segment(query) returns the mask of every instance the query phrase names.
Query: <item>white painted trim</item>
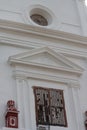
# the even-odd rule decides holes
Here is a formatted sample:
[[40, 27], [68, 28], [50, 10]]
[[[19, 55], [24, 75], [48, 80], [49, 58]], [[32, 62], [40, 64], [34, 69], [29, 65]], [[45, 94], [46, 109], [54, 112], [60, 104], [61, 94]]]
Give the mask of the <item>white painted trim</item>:
[[[59, 53], [64, 53], [64, 54], [72, 56], [76, 56], [80, 58], [87, 58], [87, 37], [85, 37], [77, 35], [64, 32], [50, 29], [48, 29], [41, 27], [33, 26], [20, 23], [9, 21], [4, 20], [0, 20], [0, 31], [1, 29], [0, 36], [0, 44], [4, 45], [8, 45], [12, 46], [19, 47], [27, 49], [30, 48], [28, 49], [36, 48], [40, 47], [49, 46], [57, 51], [61, 52]], [[33, 35], [33, 38], [32, 41], [29, 37], [29, 35]], [[64, 45], [60, 47], [58, 44], [60, 43], [60, 39], [61, 41], [61, 45]], [[38, 40], [39, 36], [42, 40], [41, 42], [39, 41]], [[21, 34], [22, 32], [22, 37], [24, 37], [24, 39], [21, 39]], [[43, 41], [46, 39], [48, 39], [48, 42]], [[37, 40], [34, 39], [34, 37], [37, 37]], [[26, 39], [25, 40], [25, 35], [28, 38]], [[65, 47], [68, 45], [69, 45], [69, 48]], [[50, 41], [52, 38], [53, 43]], [[78, 45], [78, 49], [77, 47]]]
[[60, 68], [61, 67], [50, 66], [42, 64], [41, 64], [30, 62], [29, 63], [25, 61], [24, 61], [11, 60], [9, 61], [15, 64], [13, 65], [18, 64], [26, 65], [31, 66], [32, 66], [36, 67], [35, 66], [39, 68], [40, 67], [49, 69], [63, 72], [71, 73], [75, 74], [79, 76], [81, 75], [83, 71], [79, 70], [75, 70], [74, 68], [72, 69], [67, 68], [67, 69], [62, 67]]
[[[51, 49], [47, 47], [43, 47], [45, 48], [41, 48], [29, 51], [29, 53], [27, 52], [23, 53], [13, 56], [12, 55], [9, 59], [10, 64], [14, 66], [15, 68], [13, 75], [14, 75], [16, 79], [18, 84], [17, 85], [17, 92], [19, 97], [18, 98], [18, 104], [21, 112], [23, 110], [22, 116], [24, 115], [25, 122], [27, 119], [26, 120], [27, 115], [26, 108], [26, 103], [24, 103], [24, 102], [26, 99], [25, 91], [26, 87], [24, 80], [28, 81], [27, 82], [28, 88], [29, 86], [29, 80], [27, 79], [35, 79], [39, 81], [42, 81], [51, 83], [61, 83], [67, 86], [67, 89], [72, 89], [72, 88], [76, 89], [80, 87], [79, 82], [80, 77], [83, 71], [83, 69], [74, 63], [71, 62], [61, 54], [59, 54]], [[36, 62], [30, 62], [30, 60], [23, 61], [26, 57], [35, 55], [39, 54], [38, 55], [42, 53], [43, 54], [44, 52], [48, 52], [48, 57], [52, 55], [53, 57], [54, 55], [53, 59], [59, 60], [64, 63], [65, 63], [66, 67], [63, 68], [63, 67], [52, 66], [49, 64], [47, 64], [37, 63], [37, 59]], [[20, 121], [24, 123], [24, 125], [21, 124], [22, 126], [33, 129], [35, 125], [30, 125], [30, 128], [27, 124], [27, 123], [23, 122], [21, 115], [20, 114]], [[76, 116], [77, 126], [79, 119], [78, 121], [79, 116], [77, 114]], [[22, 84], [20, 84], [19, 80], [23, 81], [22, 82]], [[74, 106], [76, 109], [76, 102], [74, 101], [75, 102]], [[32, 121], [31, 122], [33, 121], [31, 117], [31, 113], [30, 112], [30, 117]], [[23, 103], [22, 105], [21, 100], [23, 100]], [[73, 100], [75, 100], [74, 98], [73, 96]], [[60, 65], [62, 66], [62, 64]], [[78, 128], [77, 130], [79, 130]], [[31, 108], [30, 109], [31, 111]]]
[[20, 10], [18, 11], [14, 10], [16, 11], [14, 11], [6, 9], [0, 9], [0, 12], [4, 12], [8, 13], [6, 12], [17, 14], [22, 14]]
[[26, 34], [24, 33], [27, 33], [35, 35], [44, 36], [50, 38], [63, 40], [67, 41], [74, 42], [77, 44], [80, 43], [78, 44], [86, 45], [87, 47], [87, 37], [85, 37], [78, 35], [65, 32], [55, 30], [43, 28], [44, 27], [40, 27], [29, 25], [27, 25], [22, 23], [12, 22], [13, 21], [0, 20], [0, 29], [4, 29], [2, 30], [6, 31], [4, 30], [11, 31], [11, 33], [14, 33], [14, 31], [17, 32]]
[[[12, 56], [10, 56], [8, 60], [11, 65], [16, 66], [16, 70], [15, 68], [14, 75], [17, 77], [15, 78], [19, 77], [24, 79], [25, 78], [31, 78], [44, 80], [51, 81], [55, 82], [66, 83], [66, 84], [72, 82], [70, 83], [75, 82], [73, 83], [77, 84], [78, 80], [83, 72], [83, 68], [82, 68], [78, 65], [70, 61], [64, 56], [63, 55], [58, 53], [47, 47], [43, 47], [43, 48], [36, 49], [30, 50], [32, 51], [22, 53]], [[46, 63], [41, 62], [41, 63], [37, 61], [32, 61], [34, 62], [30, 61], [33, 59], [29, 60], [29, 59], [25, 61], [26, 57], [30, 58], [29, 57], [29, 56], [31, 57], [38, 55], [39, 57], [39, 54], [43, 54], [44, 53], [48, 53], [51, 57], [52, 55], [53, 59], [50, 58], [51, 60], [56, 62], [56, 64], [52, 65], [51, 64], [46, 62]], [[61, 65], [58, 64], [60, 63], [56, 61], [60, 61], [61, 63]], [[46, 58], [47, 58], [47, 56], [45, 56]], [[49, 57], [48, 55], [48, 59]]]
[[[14, 64], [15, 65], [19, 64], [21, 65], [25, 65], [29, 67], [33, 66], [35, 68], [49, 69], [54, 71], [58, 71], [56, 72], [60, 71], [65, 73], [65, 72], [69, 74], [70, 73], [80, 76], [82, 74], [83, 70], [83, 68], [82, 68], [78, 65], [70, 61], [64, 56], [62, 54], [58, 53], [47, 47], [42, 47], [44, 48], [34, 49], [33, 50], [26, 52], [22, 53], [12, 56], [10, 56], [8, 60], [10, 64]], [[52, 65], [43, 63], [44, 62], [40, 63], [36, 62], [37, 61], [33, 62], [35, 61], [32, 62], [31, 60], [26, 60], [25, 62], [24, 58], [25, 60], [27, 56], [28, 58], [32, 56], [36, 56], [37, 55], [42, 54], [44, 53], [48, 53], [49, 55], [54, 57], [54, 61], [56, 62], [56, 65]], [[61, 63], [61, 66], [59, 66], [57, 61], [61, 61], [62, 65]]]
[[16, 84], [17, 96], [17, 102], [18, 110], [20, 110], [18, 117], [18, 120], [19, 124], [18, 125], [19, 129], [23, 128], [22, 125], [22, 118], [21, 113], [22, 115], [21, 108], [22, 108], [21, 104], [21, 100], [20, 89], [21, 85], [20, 84], [20, 80], [22, 83], [22, 80], [21, 79], [17, 79], [16, 77]]
[[[76, 125], [77, 123], [77, 130], [81, 130], [80, 129], [82, 130], [83, 128], [83, 120], [81, 111], [79, 99], [78, 92], [78, 88], [72, 88], [73, 97], [75, 109], [75, 113], [77, 121]], [[73, 84], [72, 83], [72, 85], [73, 85]], [[76, 91], [76, 89], [77, 89], [77, 90]]]
[[80, 24], [74, 24], [66, 22], [61, 22], [61, 24], [65, 24], [70, 26], [74, 26], [78, 28], [79, 27], [80, 29]]
[[32, 13], [33, 15], [35, 9], [35, 14], [37, 12], [42, 14], [46, 19], [47, 17], [48, 24], [45, 28], [45, 25], [44, 28], [49, 29], [47, 28], [53, 27], [55, 29], [57, 28], [55, 27], [60, 28], [61, 24], [61, 21], [60, 20], [56, 18], [55, 14], [47, 7], [42, 5], [40, 3], [38, 4], [32, 4], [27, 7], [23, 10], [23, 16], [25, 23], [29, 24], [30, 22], [30, 24], [35, 26], [39, 27], [41, 26], [32, 21], [30, 17]]
[[52, 75], [51, 75], [47, 74], [49, 75], [38, 73], [33, 72], [35, 73], [32, 72], [20, 71], [19, 71], [17, 70], [13, 72], [13, 76], [17, 78], [17, 79], [21, 79], [22, 80], [28, 78], [39, 79], [40, 80], [49, 81], [61, 83], [68, 84], [72, 84], [72, 83], [75, 85], [71, 86], [68, 87], [78, 87], [79, 82], [78, 79], [73, 78], [69, 77], [66, 77], [66, 78], [62, 76], [58, 76], [60, 75], [56, 76], [54, 74]]

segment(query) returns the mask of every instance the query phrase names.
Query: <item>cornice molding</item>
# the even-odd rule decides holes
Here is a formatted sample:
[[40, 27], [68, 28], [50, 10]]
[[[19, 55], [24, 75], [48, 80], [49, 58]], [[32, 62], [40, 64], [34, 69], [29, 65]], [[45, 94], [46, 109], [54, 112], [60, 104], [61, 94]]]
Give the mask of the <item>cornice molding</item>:
[[[8, 61], [10, 64], [17, 65], [24, 65], [29, 67], [30, 66], [38, 68], [38, 67], [43, 69], [46, 69], [51, 71], [52, 70], [56, 72], [57, 71], [62, 71], [60, 72], [64, 73], [62, 72], [67, 73], [70, 75], [70, 73], [73, 74], [80, 76], [83, 73], [84, 69], [78, 65], [74, 63], [69, 60], [64, 56], [61, 54], [56, 52], [50, 48], [46, 47], [42, 47], [44, 48], [33, 49], [30, 51], [22, 53], [12, 56], [9, 57]], [[39, 60], [38, 62], [38, 58], [39, 56]], [[43, 62], [42, 60], [43, 57]]]
[[[75, 56], [82, 58], [87, 58], [87, 37], [82, 36], [65, 32], [49, 29], [44, 28], [46, 27], [39, 27], [21, 23], [13, 22], [12, 21], [0, 20], [0, 31], [1, 29], [0, 36], [0, 44], [5, 44], [18, 47], [27, 48], [25, 49], [32, 48], [36, 48], [40, 47], [49, 46], [54, 49], [68, 56], [68, 55]], [[42, 40], [42, 42], [38, 41], [38, 39], [39, 38], [43, 39]], [[33, 37], [35, 37], [32, 39], [29, 38], [31, 34]], [[60, 41], [63, 46], [60, 46]], [[24, 40], [22, 37], [22, 40], [20, 36], [24, 37]], [[67, 49], [67, 44], [70, 47], [68, 48]], [[46, 41], [47, 38], [48, 44]], [[37, 38], [37, 40], [35, 39], [34, 39], [35, 38]], [[76, 47], [77, 49], [74, 48]], [[26, 36], [26, 40], [25, 38]]]
[[[23, 79], [32, 78], [42, 80], [50, 81], [54, 82], [58, 82], [67, 84], [72, 83], [77, 84], [79, 81], [80, 77], [82, 74], [84, 70], [79, 66], [77, 64], [73, 63], [66, 58], [66, 57], [61, 54], [58, 53], [47, 47], [42, 47], [44, 48], [34, 49], [33, 50], [26, 52], [22, 53], [12, 56], [9, 57], [8, 61], [10, 65], [14, 66], [13, 76], [15, 76], [15, 78]], [[77, 87], [76, 85], [73, 86]], [[43, 57], [43, 62], [42, 60]]]
[[22, 23], [12, 22], [13, 21], [0, 20], [0, 29], [6, 30], [7, 31], [11, 31], [11, 33], [14, 33], [14, 31], [24, 34], [23, 33], [25, 34], [26, 33], [42, 36], [50, 38], [54, 38], [67, 41], [73, 42], [81, 44], [87, 45], [87, 37], [82, 36], [78, 35], [65, 32], [56, 30], [48, 29], [48, 28], [46, 29], [45, 27], [41, 27], [29, 25], [27, 23], [27, 25]]
[[44, 65], [41, 65], [37, 63], [30, 62], [28, 63], [25, 61], [26, 62], [22, 61], [18, 61], [14, 59], [13, 61], [11, 58], [9, 62], [10, 64], [13, 63], [13, 65], [19, 65], [17, 64], [21, 65], [19, 64], [25, 65], [29, 67], [30, 66], [31, 67], [32, 66], [33, 67], [45, 69], [50, 69], [54, 71], [59, 71], [64, 72], [68, 74], [69, 73], [79, 76], [83, 73], [82, 72], [81, 70], [76, 70], [68, 69], [61, 67], [62, 68], [57, 67], [53, 67], [49, 66], [42, 64]]
[[59, 83], [68, 84], [68, 87], [75, 87], [76, 88], [81, 86], [79, 85], [80, 86], [76, 85], [80, 83], [79, 82], [78, 79], [70, 78], [66, 77], [66, 78], [62, 76], [60, 78], [59, 74], [58, 76], [52, 75], [48, 75], [39, 73], [22, 71], [17, 70], [13, 72], [13, 77], [20, 80], [27, 80], [29, 78], [42, 80], [46, 81], [50, 81]]

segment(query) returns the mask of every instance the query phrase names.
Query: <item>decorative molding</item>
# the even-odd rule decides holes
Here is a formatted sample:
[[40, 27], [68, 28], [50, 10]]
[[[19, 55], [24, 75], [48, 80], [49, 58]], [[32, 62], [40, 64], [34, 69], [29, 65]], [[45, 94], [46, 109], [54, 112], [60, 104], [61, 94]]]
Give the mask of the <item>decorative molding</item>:
[[65, 24], [70, 26], [74, 26], [75, 27], [80, 28], [80, 25], [78, 24], [74, 24], [66, 22], [61, 22], [61, 24]]
[[[43, 4], [38, 3], [40, 4], [32, 4], [26, 7], [23, 11], [23, 17], [26, 24], [27, 24], [31, 23], [29, 24], [39, 27], [41, 26], [35, 23], [31, 20], [30, 16], [35, 13], [38, 14], [38, 13], [46, 18], [48, 22], [48, 26], [46, 26], [46, 30], [47, 28], [51, 28], [51, 27], [55, 29], [56, 29], [57, 26], [59, 28], [61, 26], [61, 22], [58, 20], [57, 19], [55, 15], [52, 11], [52, 9], [51, 11], [48, 7], [41, 5]], [[44, 27], [45, 29], [45, 26]]]
[[68, 87], [73, 88], [73, 86], [76, 88], [80, 88], [80, 84], [78, 80], [77, 82], [68, 82]]
[[79, 95], [79, 91], [78, 93], [79, 89], [78, 88], [74, 89], [76, 88], [72, 88], [73, 97], [75, 110], [75, 113], [74, 113], [76, 117], [77, 130], [81, 130], [80, 129], [82, 130], [83, 128], [83, 117], [81, 116], [83, 116], [81, 112], [81, 109]]
[[[24, 108], [24, 110], [23, 110], [25, 114], [26, 103], [21, 103], [21, 100], [27, 102], [25, 101], [27, 97], [30, 98], [29, 95], [26, 94], [25, 89], [25, 87], [28, 87], [27, 92], [29, 90], [29, 93], [27, 94], [30, 94], [31, 91], [29, 89], [33, 86], [30, 84], [32, 84], [30, 80], [34, 79], [38, 81], [38, 82], [42, 81], [47, 82], [49, 82], [49, 84], [54, 83], [55, 85], [55, 83], [64, 85], [66, 89], [65, 94], [70, 94], [68, 93], [67, 92], [67, 88], [71, 88], [71, 89], [75, 88], [75, 90], [79, 88], [80, 87], [79, 82], [80, 77], [83, 71], [83, 68], [82, 68], [74, 63], [73, 63], [70, 61], [63, 55], [59, 53], [58, 53], [51, 49], [47, 47], [43, 47], [43, 48], [34, 49], [30, 51], [23, 53], [19, 54], [9, 57], [9, 63], [14, 66], [14, 69], [13, 76], [15, 76], [17, 85], [17, 93], [18, 107], [19, 105], [18, 109], [22, 112], [22, 105]], [[22, 116], [20, 115], [19, 119], [20, 123], [20, 127], [18, 128], [22, 128], [21, 127], [24, 122], [24, 120], [28, 120], [26, 115]], [[30, 105], [28, 108], [30, 108], [30, 120], [34, 122], [32, 119], [31, 111], [33, 102], [29, 102], [29, 99], [28, 101]], [[36, 125], [31, 122], [30, 121], [31, 125], [30, 127], [34, 129], [35, 126]], [[24, 79], [27, 80], [28, 85], [26, 83], [24, 80]], [[78, 116], [76, 116], [76, 121], [78, 121]], [[72, 102], [73, 99], [71, 97], [71, 102], [68, 103], [68, 104]], [[74, 101], [72, 107], [77, 107], [75, 106], [74, 105]], [[21, 80], [22, 80], [22, 83], [18, 82]], [[48, 58], [45, 60], [44, 62], [44, 58]], [[34, 81], [33, 84], [36, 84]], [[27, 126], [27, 123], [24, 125]], [[49, 61], [48, 59], [50, 59], [50, 63]], [[67, 96], [68, 98], [70, 97], [68, 96]], [[76, 94], [77, 90], [75, 93]], [[76, 95], [74, 98], [75, 99]], [[76, 101], [75, 104], [76, 106]], [[42, 57], [43, 55], [43, 59]], [[61, 64], [61, 68], [60, 66]], [[51, 64], [52, 63], [54, 64]], [[73, 92], [72, 93], [73, 95]], [[73, 123], [73, 120], [72, 121]], [[75, 127], [76, 129], [76, 126]]]
[[63, 40], [77, 43], [78, 45], [78, 43], [83, 45], [87, 45], [86, 42], [87, 44], [87, 37], [85, 37], [78, 35], [65, 32], [56, 30], [48, 29], [47, 29], [43, 27], [28, 25], [21, 23], [13, 22], [4, 20], [0, 20], [0, 28], [4, 30], [11, 31], [11, 33], [14, 33], [14, 31], [16, 32], [23, 33], [27, 33], [37, 35], [46, 37], [50, 38]]
[[[38, 67], [46, 69], [51, 69], [51, 70], [64, 72], [71, 73], [78, 75], [82, 74], [83, 70], [83, 68], [82, 68], [76, 64], [70, 61], [64, 56], [62, 54], [58, 53], [47, 47], [42, 47], [44, 48], [34, 49], [32, 50], [24, 53], [18, 54], [14, 56], [10, 56], [8, 60], [10, 62], [8, 63], [15, 64], [21, 64], [29, 66]], [[38, 58], [39, 56], [39, 60], [38, 62]], [[43, 58], [43, 62], [42, 60]]]
[[[54, 74], [52, 75], [51, 75], [47, 74], [49, 75], [38, 73], [37, 73], [33, 72], [35, 73], [31, 72], [21, 71], [21, 72], [17, 70], [18, 71], [14, 71], [13, 74], [13, 75], [16, 79], [20, 79], [29, 78], [37, 79], [45, 81], [57, 82], [58, 83], [68, 84], [68, 87], [71, 87], [69, 88], [74, 87], [80, 87], [80, 84], [79, 86], [77, 85], [79, 81], [77, 81], [79, 80], [71, 77], [66, 77], [66, 78], [62, 76], [58, 76], [60, 75], [56, 76]], [[71, 85], [72, 84], [74, 85]]]
[[0, 9], [0, 12], [7, 12], [5, 13], [9, 12], [10, 13], [21, 14], [21, 13], [20, 9], [19, 11], [14, 11], [6, 9]]
[[[83, 72], [83, 68], [82, 68], [74, 63], [73, 63], [66, 58], [66, 57], [61, 54], [57, 53], [51, 49], [47, 47], [43, 47], [45, 48], [34, 49], [28, 52], [23, 53], [13, 56], [9, 57], [9, 60], [8, 60], [10, 64], [15, 66], [15, 70], [13, 74], [16, 78], [20, 79], [24, 79], [31, 78], [42, 80], [56, 82], [68, 84], [71, 83], [76, 84], [73, 86], [70, 85], [70, 87], [78, 87], [77, 84], [78, 84], [78, 80]], [[44, 57], [45, 59], [46, 57], [46, 61], [44, 61]], [[39, 56], [39, 61], [38, 59]], [[43, 60], [40, 59], [42, 59], [43, 57]], [[50, 62], [49, 60], [50, 58]]]
[[[87, 58], [87, 37], [85, 37], [77, 35], [64, 32], [60, 31], [53, 30], [51, 29], [47, 29], [43, 27], [33, 26], [20, 23], [8, 21], [0, 20], [0, 31], [1, 29], [0, 36], [0, 44], [5, 44], [18, 47], [26, 48], [26, 49], [42, 47], [47, 46], [49, 46], [57, 51], [61, 52], [59, 53], [64, 53], [68, 55], [75, 56], [82, 58]], [[39, 37], [41, 40], [38, 41]], [[47, 40], [49, 42], [46, 42], [46, 38]], [[22, 33], [22, 37], [21, 39], [21, 35]], [[25, 38], [26, 35], [26, 40]], [[61, 40], [61, 45], [60, 43]], [[68, 44], [68, 49], [67, 47]], [[31, 37], [32, 35], [32, 39]]]

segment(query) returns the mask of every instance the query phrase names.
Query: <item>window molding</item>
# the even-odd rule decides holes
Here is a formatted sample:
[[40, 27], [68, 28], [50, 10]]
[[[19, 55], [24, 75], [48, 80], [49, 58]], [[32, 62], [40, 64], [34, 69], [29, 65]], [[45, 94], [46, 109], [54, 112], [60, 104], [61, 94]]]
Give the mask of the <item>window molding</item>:
[[[79, 129], [81, 126], [80, 122], [81, 118], [80, 114], [81, 112], [79, 108], [80, 107], [79, 102], [78, 94], [78, 90], [80, 87], [80, 76], [81, 76], [83, 72], [83, 68], [82, 68], [78, 65], [70, 61], [63, 55], [59, 53], [58, 53], [50, 48], [46, 47], [42, 47], [44, 48], [33, 49], [30, 51], [19, 54], [12, 56], [10, 56], [8, 62], [9, 60], [10, 65], [14, 68], [13, 75], [16, 81], [17, 93], [17, 97], [18, 109], [20, 110], [19, 119], [19, 124], [20, 128], [22, 128], [24, 122], [24, 128], [26, 124], [28, 129], [36, 129], [36, 123], [34, 109], [35, 111], [34, 101], [34, 97], [32, 97], [32, 101], [30, 100], [33, 93], [32, 86], [36, 85], [37, 86], [42, 86], [47, 84], [48, 87], [54, 88], [58, 88], [58, 86], [54, 87], [53, 84], [55, 85], [56, 84], [57, 85], [61, 83], [63, 84], [65, 88], [62, 88], [62, 86], [59, 87], [64, 90], [65, 93], [64, 94], [66, 103], [66, 107], [68, 123], [68, 127], [70, 130], [72, 126], [71, 123], [72, 121], [74, 129], [80, 130]], [[69, 114], [68, 112], [70, 103], [71, 103], [73, 102], [72, 106], [74, 111], [69, 111]], [[70, 118], [71, 117], [70, 115], [74, 116], [73, 115], [75, 112], [76, 122], [74, 122], [74, 117]], [[69, 103], [67, 97], [71, 97]], [[42, 58], [45, 59], [47, 58], [49, 60], [42, 60]], [[22, 112], [24, 116], [21, 116], [21, 112]], [[24, 110], [22, 109], [23, 105], [25, 109]], [[22, 105], [21, 100], [23, 100], [23, 104]], [[25, 93], [28, 92], [27, 94]], [[22, 119], [23, 117], [23, 121]]]

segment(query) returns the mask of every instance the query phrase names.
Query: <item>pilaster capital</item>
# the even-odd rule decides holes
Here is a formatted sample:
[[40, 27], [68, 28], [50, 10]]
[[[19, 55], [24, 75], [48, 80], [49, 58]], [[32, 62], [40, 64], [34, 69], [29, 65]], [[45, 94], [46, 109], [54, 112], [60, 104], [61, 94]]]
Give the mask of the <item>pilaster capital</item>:
[[78, 82], [68, 82], [68, 87], [73, 88], [80, 88], [80, 83]]

